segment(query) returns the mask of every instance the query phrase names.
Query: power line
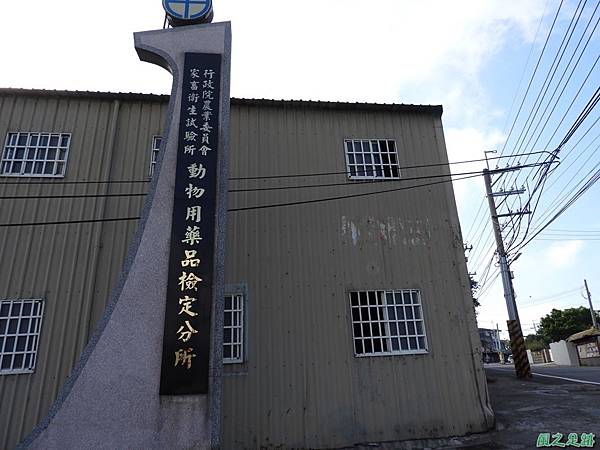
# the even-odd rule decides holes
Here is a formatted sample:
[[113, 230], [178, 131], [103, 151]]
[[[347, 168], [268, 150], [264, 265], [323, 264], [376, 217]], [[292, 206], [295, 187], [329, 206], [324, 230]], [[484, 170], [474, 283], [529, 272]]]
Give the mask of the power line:
[[[243, 211], [247, 210], [262, 209], [311, 203], [323, 202], [378, 194], [430, 186], [466, 179], [473, 178], [482, 174], [472, 175], [459, 178], [439, 181], [410, 186], [405, 186], [393, 189], [341, 196], [308, 200], [304, 201], [294, 202], [238, 208], [231, 208], [227, 212]], [[48, 225], [54, 225], [80, 223], [106, 222], [110, 221], [127, 220], [136, 220], [141, 217], [128, 217], [126, 218], [94, 219], [85, 220], [67, 221], [39, 222], [21, 223], [14, 223], [0, 224], [0, 227], [14, 227], [25, 226]]]
[[600, 233], [600, 229], [590, 230], [585, 230], [573, 229], [569, 230], [565, 229], [549, 229], [545, 231], [548, 233]]
[[[525, 124], [531, 119], [527, 131], [524, 127], [517, 141], [522, 140], [516, 151], [521, 151], [527, 135], [544, 100], [545, 95], [551, 84], [585, 7], [585, 3], [580, 10], [581, 1], [580, 1], [571, 19], [570, 23], [541, 89]], [[597, 20], [559, 95], [557, 101], [552, 102], [583, 40], [586, 36], [587, 31], [592, 23], [599, 5], [596, 5], [573, 53], [565, 67], [559, 80], [535, 127], [526, 144], [527, 147], [536, 133], [550, 104], [554, 104], [533, 145], [534, 147], [541, 136], [560, 99], [584, 53], [600, 20]], [[519, 244], [525, 239], [541, 198], [547, 176], [550, 172], [545, 168], [537, 171], [538, 177], [534, 188], [525, 206], [529, 206], [537, 195], [532, 213], [527, 217], [527, 228]], [[589, 103], [554, 152], [556, 155], [589, 114], [595, 105]], [[546, 146], [546, 148], [560, 127], [572, 105], [586, 83], [598, 60], [597, 59], [582, 84], [554, 133]], [[508, 247], [512, 246], [519, 238], [523, 217], [521, 216], [511, 230], [511, 236]], [[518, 174], [513, 181], [518, 180]], [[511, 206], [514, 206], [517, 200], [515, 200]]]
[[[395, 182], [410, 181], [425, 179], [449, 177], [467, 175], [480, 175], [481, 171], [471, 171], [454, 174], [440, 174], [385, 180], [366, 180], [361, 183], [351, 183], [345, 182], [341, 183], [321, 184], [290, 186], [281, 186], [260, 188], [238, 189], [230, 189], [227, 191], [233, 193], [242, 192], [267, 191], [323, 187], [340, 186], [362, 187], [374, 184]], [[19, 196], [0, 196], [0, 200], [29, 199], [49, 199], [72, 198], [86, 198], [142, 196], [147, 195], [147, 193], [126, 193], [124, 194], [89, 194], [45, 195]]]
[[543, 237], [536, 239], [539, 241], [599, 241], [600, 239], [600, 235], [597, 237], [573, 237], [553, 238], [549, 238]]
[[282, 186], [258, 188], [238, 189], [229, 189], [228, 192], [249, 192], [262, 191], [283, 190], [294, 189], [313, 188], [322, 187], [345, 186], [366, 186], [374, 184], [386, 183], [404, 181], [409, 181], [442, 177], [481, 174], [481, 171], [469, 171], [471, 172], [466, 172], [450, 174], [444, 174], [426, 175], [415, 177], [406, 177], [397, 179], [375, 180], [365, 180], [361, 183], [354, 183], [350, 184], [347, 182], [323, 184], [302, 185], [296, 186]]
[[20, 223], [16, 224], [14, 223], [0, 224], [0, 227], [16, 227], [27, 226], [50, 225], [75, 224], [105, 222], [123, 221], [138, 220], [141, 218], [139, 217], [124, 217], [122, 218], [112, 218], [90, 219], [81, 220], [65, 221], [56, 221], [40, 222]]
[[519, 151], [522, 147], [526, 137], [530, 130], [542, 104], [549, 88], [555, 76], [561, 61], [576, 28], [584, 8], [578, 10], [583, 0], [580, 0], [574, 13], [568, 28], [563, 38], [548, 72], [544, 80], [536, 98], [518, 137], [515, 146], [518, 146], [516, 150]]
[[489, 294], [491, 288], [497, 280], [500, 275], [500, 271], [499, 268], [495, 268], [494, 272], [489, 278], [489, 280], [483, 288], [479, 295], [478, 299], [481, 300], [485, 297], [485, 295]]
[[[230, 181], [247, 180], [255, 180], [264, 179], [283, 178], [306, 177], [337, 175], [354, 175], [355, 173], [348, 171], [338, 171], [340, 172], [305, 173], [281, 175], [254, 176], [248, 177], [233, 177], [229, 178]], [[477, 159], [465, 160], [445, 163], [424, 164], [408, 166], [399, 166], [398, 168], [400, 171], [408, 169], [424, 168], [433, 167], [437, 167], [458, 164], [463, 164], [486, 161], [485, 157]], [[487, 159], [496, 159], [505, 158], [508, 156], [500, 156], [492, 158]], [[359, 171], [364, 173], [367, 169], [363, 169]], [[535, 152], [536, 154], [545, 152], [542, 151]]]
[[[561, 297], [536, 304], [532, 304], [522, 305], [521, 308], [529, 308], [546, 305], [551, 304], [553, 304], [557, 302], [563, 302], [566, 300], [572, 301], [572, 299], [567, 297], [572, 297], [572, 293], [571, 295]], [[581, 300], [576, 300], [579, 301]], [[551, 305], [554, 306], [556, 305]]]
[[[550, 206], [543, 212], [539, 218], [541, 222], [554, 211], [558, 208], [561, 203], [575, 190], [577, 186], [584, 182], [583, 180], [579, 181], [570, 191], [563, 195], [564, 191], [571, 183], [574, 180], [575, 176], [574, 174], [569, 181], [565, 185], [561, 191], [550, 204]], [[574, 161], [572, 161], [566, 169], [562, 171], [560, 175], [548, 186], [548, 189], [554, 185], [569, 169], [592, 145], [600, 135], [595, 137], [577, 157]], [[587, 164], [594, 155], [593, 151], [577, 171], [578, 174]], [[598, 118], [584, 134], [575, 145], [576, 147], [592, 128], [598, 120]], [[519, 245], [526, 239], [529, 228], [528, 228], [524, 236], [523, 236]], [[591, 173], [591, 171], [587, 174]]]
[[227, 211], [231, 212], [251, 210], [266, 209], [277, 207], [290, 206], [323, 202], [343, 199], [354, 198], [377, 194], [400, 191], [402, 190], [411, 189], [418, 187], [423, 187], [455, 181], [478, 177], [482, 175], [480, 172], [476, 175], [471, 175], [449, 180], [443, 180], [435, 182], [412, 186], [407, 186], [396, 188], [378, 191], [347, 195], [300, 201], [274, 204], [261, 205], [248, 207], [232, 208]]
[[[425, 175], [414, 177], [406, 177], [398, 179], [382, 180], [366, 180], [360, 183], [350, 183], [346, 182], [340, 183], [320, 184], [293, 186], [282, 186], [259, 188], [237, 189], [229, 189], [228, 192], [243, 192], [266, 191], [295, 189], [338, 186], [366, 186], [378, 183], [383, 183], [409, 181], [467, 175], [481, 176], [481, 171], [471, 171], [469, 172], [443, 174]], [[0, 200], [17, 199], [44, 199], [73, 198], [116, 197], [139, 196], [148, 195], [145, 193], [127, 193], [123, 194], [83, 194], [49, 195], [15, 196], [6, 196], [0, 197]], [[520, 169], [525, 166], [517, 166], [517, 167], [505, 169], [494, 169], [493, 173], [503, 172], [503, 171]]]
[[[509, 241], [507, 248], [511, 246], [518, 235], [518, 231], [514, 231], [520, 229], [520, 225], [522, 220], [522, 215], [520, 215], [516, 226], [513, 222], [514, 218], [511, 219], [512, 228], [513, 236]], [[537, 163], [533, 165], [519, 166], [521, 168], [539, 166], [542, 168], [537, 170], [543, 170], [545, 174], [549, 169], [551, 165], [555, 161], [551, 159], [548, 162]], [[486, 229], [484, 225], [481, 233], [479, 241], [484, 234]], [[488, 236], [492, 236], [492, 231], [488, 231]], [[537, 190], [539, 186], [535, 186], [533, 193]], [[494, 174], [494, 171], [490, 171], [490, 174]], [[496, 170], [495, 173], [498, 173], [498, 170]], [[529, 206], [529, 203], [525, 206]], [[476, 246], [478, 244], [473, 244]], [[489, 238], [485, 240], [489, 240]], [[536, 205], [537, 208], [537, 202]], [[523, 210], [523, 208], [520, 209]]]
[[594, 63], [588, 72], [586, 77], [581, 84], [579, 88], [561, 119], [555, 129], [553, 133], [548, 140], [545, 147], [549, 147], [550, 143], [558, 131], [578, 97], [597, 64], [600, 59], [600, 55], [599, 54]]
[[[515, 245], [514, 244], [518, 238], [520, 228], [513, 233], [513, 237], [508, 246], [510, 251], [524, 242], [528, 235], [530, 226], [532, 222], [534, 214], [537, 209], [546, 180], [549, 173], [549, 166], [537, 170], [541, 172], [535, 187], [529, 196], [526, 206], [529, 206], [534, 197], [537, 190], [540, 190], [534, 209], [528, 220], [527, 228], [519, 243]], [[585, 107], [560, 143], [554, 151], [550, 162], [552, 162], [552, 158], [556, 158], [562, 147], [568, 142], [588, 116], [600, 100], [600, 88], [598, 88], [588, 102]], [[579, 141], [588, 133], [600, 118], [598, 118], [584, 134]], [[522, 219], [520, 217], [519, 226]]]
[[466, 241], [470, 240], [467, 238], [469, 237], [472, 230], [473, 230], [473, 226], [474, 226], [479, 216], [481, 211], [484, 204], [484, 202], [483, 200], [480, 204], [479, 209], [478, 209], [476, 214], [475, 215], [476, 218], [472, 223], [469, 229], [465, 235], [465, 241]]
[[562, 291], [557, 293], [535, 299], [534, 301], [532, 298], [531, 302], [536, 302], [542, 300], [548, 300], [553, 299], [576, 292], [581, 290], [581, 286], [564, 291]]
[[[548, 185], [548, 189], [555, 185], [558, 180], [577, 162], [594, 143], [600, 137], [600, 133], [595, 137], [589, 143], [577, 156], [566, 168], [562, 170], [560, 174]], [[574, 148], [578, 145], [585, 136], [590, 131], [597, 121], [588, 129], [588, 130], [579, 140], [578, 142], [574, 144]], [[593, 156], [593, 151], [579, 169], [578, 172], [586, 165]], [[568, 186], [573, 177], [571, 179], [565, 186]]]
[[500, 153], [503, 154], [507, 144], [509, 140], [513, 130], [521, 111], [526, 98], [528, 94], [538, 69], [540, 63], [543, 56], [553, 30], [560, 12], [564, 0], [561, 0], [558, 9], [554, 18], [550, 29], [547, 36], [543, 47], [533, 72], [524, 95], [523, 98], [511, 127], [504, 145]]
[[549, 0], [546, 0], [544, 10], [540, 17], [534, 38], [532, 41], [526, 62], [525, 62], [519, 81], [518, 85], [512, 100], [510, 108], [503, 127], [503, 129], [505, 132], [508, 124], [508, 119], [513, 111], [513, 107], [517, 98], [523, 80], [528, 66], [529, 66], [529, 62], [534, 50], [544, 17], [545, 17], [549, 2]]
[[[535, 147], [559, 103], [559, 101], [570, 81], [592, 37], [595, 30], [600, 22], [600, 16], [597, 20], [577, 60], [573, 66], [569, 75], [556, 100], [553, 102], [554, 98], [570, 64], [574, 57], [588, 29], [592, 19], [600, 5], [599, 3], [593, 13], [577, 45], [560, 79], [557, 84], [551, 97], [543, 111], [538, 122], [525, 147], [526, 149], [528, 147], [542, 120], [549, 106], [552, 104], [553, 106], [544, 123], [535, 141], [533, 142], [532, 147]], [[598, 58], [588, 73], [588, 77], [598, 60]]]
[[557, 213], [552, 216], [541, 228], [526, 241], [520, 245], [516, 252], [520, 251], [524, 247], [530, 242], [552, 223], [557, 219], [571, 206], [588, 190], [600, 179], [600, 170], [597, 170], [579, 190], [565, 203], [563, 207], [559, 209]]
[[[56, 185], [98, 184], [148, 183], [152, 180], [115, 180], [93, 181], [67, 181], [45, 180], [36, 180], [34, 181], [1, 181], [0, 185], [43, 185], [47, 184]], [[228, 181], [270, 179], [304, 177], [309, 177], [333, 175], [356, 175], [350, 171], [335, 171], [337, 172], [308, 173], [304, 173], [280, 175], [254, 176], [244, 177], [230, 177]], [[485, 162], [485, 158], [457, 161], [445, 163], [424, 164], [407, 166], [398, 166], [398, 170], [434, 167], [440, 167], [458, 164], [465, 164], [477, 162]], [[525, 156], [546, 153], [545, 150], [520, 154], [515, 156]], [[491, 158], [487, 158], [488, 160], [508, 158], [516, 155], [509, 155], [507, 156], [499, 156]], [[366, 168], [359, 171], [365, 173]]]
[[[594, 156], [594, 152], [591, 152], [585, 161], [577, 169], [576, 173], [571, 176], [571, 177], [552, 201], [544, 213], [540, 217], [540, 221], [544, 220], [548, 215], [552, 213], [573, 191], [578, 186], [582, 183], [585, 177], [575, 183], [571, 189], [566, 194], [562, 195], [575, 179], [575, 175], [581, 172], [585, 168], [587, 164]], [[566, 170], [570, 168], [585, 152], [594, 143], [595, 138], [577, 157]], [[567, 172], [565, 171], [558, 176], [550, 186], [552, 186]], [[597, 162], [594, 167], [598, 166]], [[597, 151], [600, 147], [596, 147]], [[589, 175], [592, 172], [588, 172]]]
[[[575, 175], [572, 176], [558, 195], [554, 199], [550, 204], [546, 211], [540, 216], [540, 221], [544, 220], [560, 207], [560, 206], [575, 190], [579, 186], [584, 182], [586, 177], [592, 173], [594, 169], [600, 166], [600, 162], [598, 162], [583, 178], [573, 185], [569, 191], [565, 193], [564, 192], [571, 183], [575, 178]], [[579, 169], [582, 170], [593, 155], [593, 152]], [[565, 194], [561, 196], [562, 192]]]
[[478, 247], [477, 257], [474, 256], [472, 260], [473, 264], [468, 265], [477, 272], [478, 268], [489, 258], [495, 254], [495, 245], [493, 242], [487, 246], [482, 244], [482, 246]]
[[[506, 133], [508, 122], [511, 115], [526, 72], [541, 28], [543, 22], [549, 5], [549, 0], [546, 0], [543, 13], [541, 14], [536, 31], [535, 36], [531, 43], [530, 50], [523, 68], [516, 91], [515, 91], [511, 105], [503, 127], [504, 132]], [[510, 133], [508, 133], [507, 138], [501, 151], [503, 154], [513, 129], [528, 93], [538, 68], [546, 46], [548, 42], [554, 26], [562, 5], [562, 1], [558, 9], [556, 17], [554, 19], [552, 26], [544, 44], [544, 48], [539, 57], [520, 106], [512, 125]], [[483, 198], [480, 207], [485, 203], [485, 198]]]

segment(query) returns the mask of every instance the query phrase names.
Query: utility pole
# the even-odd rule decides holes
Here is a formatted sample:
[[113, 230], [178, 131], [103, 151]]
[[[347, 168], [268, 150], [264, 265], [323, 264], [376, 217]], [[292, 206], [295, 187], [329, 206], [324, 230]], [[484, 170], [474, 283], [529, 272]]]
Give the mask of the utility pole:
[[499, 361], [502, 364], [504, 364], [504, 353], [502, 348], [500, 336], [498, 323], [496, 323], [496, 329], [497, 347], [498, 351]]
[[586, 279], [584, 279], [584, 284], [586, 289], [587, 297], [589, 304], [590, 312], [592, 316], [592, 320], [593, 326], [594, 328], [598, 329], [598, 325], [597, 323], [595, 311], [594, 311], [592, 303], [591, 296]]
[[[497, 212], [494, 197], [501, 195], [508, 195], [522, 193], [522, 190], [506, 191], [496, 194], [492, 192], [491, 171], [484, 168], [483, 173], [488, 201], [497, 248], [500, 270], [504, 293], [509, 319], [507, 323], [517, 378], [531, 378], [531, 371], [527, 355], [521, 326], [518, 314], [512, 283], [512, 278], [508, 263]], [[501, 216], [506, 216], [520, 213], [510, 213]]]

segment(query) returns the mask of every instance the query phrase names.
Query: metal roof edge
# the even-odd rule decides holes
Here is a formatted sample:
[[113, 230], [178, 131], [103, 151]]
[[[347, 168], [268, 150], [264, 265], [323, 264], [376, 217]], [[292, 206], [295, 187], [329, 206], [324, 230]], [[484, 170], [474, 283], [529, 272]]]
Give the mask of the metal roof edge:
[[74, 97], [79, 98], [110, 99], [158, 101], [168, 101], [169, 95], [138, 93], [123, 93], [111, 92], [89, 91], [50, 90], [46, 89], [7, 88], [0, 88], [0, 95], [16, 95], [35, 96], [58, 97]]
[[283, 100], [261, 99], [249, 99], [231, 98], [232, 104], [251, 106], [262, 106], [279, 107], [283, 108], [288, 107], [304, 107], [326, 109], [349, 110], [376, 110], [383, 111], [427, 113], [441, 115], [443, 111], [442, 105], [426, 105], [404, 104], [373, 103], [361, 102], [354, 103], [350, 102], [317, 101], [307, 100]]
[[571, 342], [579, 340], [588, 337], [599, 336], [600, 334], [600, 330], [597, 329], [593, 327], [589, 328], [589, 329], [573, 334], [566, 339], [566, 341]]
[[[442, 105], [425, 105], [385, 103], [351, 102], [318, 101], [310, 100], [287, 100], [259, 99], [231, 98], [231, 104], [245, 106], [289, 107], [301, 107], [325, 109], [350, 110], [370, 110], [381, 111], [427, 113], [442, 116], [443, 110]], [[0, 95], [18, 95], [33, 96], [87, 98], [113, 100], [111, 99], [167, 102], [171, 96], [164, 94], [132, 93], [89, 91], [53, 90], [41, 89], [10, 88], [0, 88]]]

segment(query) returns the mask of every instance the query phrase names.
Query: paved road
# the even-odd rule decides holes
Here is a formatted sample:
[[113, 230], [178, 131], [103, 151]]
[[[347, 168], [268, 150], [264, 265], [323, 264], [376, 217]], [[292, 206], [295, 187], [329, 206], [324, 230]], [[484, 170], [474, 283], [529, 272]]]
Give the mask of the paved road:
[[[488, 439], [489, 443], [481, 441], [474, 448], [490, 450], [494, 449], [519, 449], [530, 450], [536, 448], [537, 439], [540, 433], [562, 433], [565, 437], [570, 433], [594, 433], [596, 437], [596, 449], [600, 449], [600, 385], [574, 382], [556, 378], [541, 377], [541, 374], [554, 376], [577, 375], [577, 379], [597, 377], [599, 373], [598, 369], [582, 367], [533, 366], [533, 372], [540, 374], [529, 380], [519, 380], [514, 375], [514, 368], [507, 366], [486, 366], [489, 393], [492, 407], [496, 415], [497, 425], [495, 429], [481, 435]], [[568, 446], [565, 450], [576, 448]]]
[[[567, 379], [575, 381], [592, 383], [600, 385], [600, 367], [571, 367], [548, 365], [532, 365], [532, 373], [542, 378], [559, 377], [554, 379]], [[498, 370], [513, 372], [514, 368], [508, 365], [492, 364], [486, 364], [485, 366], [486, 370], [495, 371], [500, 371]]]

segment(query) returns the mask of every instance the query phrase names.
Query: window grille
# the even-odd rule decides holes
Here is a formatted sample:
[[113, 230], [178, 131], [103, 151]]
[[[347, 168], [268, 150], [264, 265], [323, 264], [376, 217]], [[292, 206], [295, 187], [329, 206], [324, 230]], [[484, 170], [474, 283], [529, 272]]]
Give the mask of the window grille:
[[234, 294], [232, 295], [225, 295], [224, 304], [224, 323], [223, 346], [223, 363], [240, 363], [244, 362], [244, 296], [241, 294]]
[[162, 140], [162, 136], [154, 136], [152, 142], [151, 155], [150, 160], [149, 179], [153, 176], [158, 158], [159, 153]]
[[4, 149], [1, 162], [0, 175], [5, 176], [40, 177], [64, 177], [71, 136], [67, 133], [43, 133], [21, 132], [9, 132], [6, 137]]
[[410, 289], [389, 291], [379, 290], [350, 292], [350, 297], [353, 331], [354, 350], [356, 356], [364, 356], [427, 353], [427, 343], [422, 310], [420, 291]]
[[348, 177], [351, 179], [400, 179], [400, 172], [396, 144], [394, 140], [345, 140], [345, 146]]
[[44, 307], [44, 302], [39, 299], [30, 299], [26, 300], [0, 300], [0, 374], [32, 373], [35, 367], [37, 349]]

